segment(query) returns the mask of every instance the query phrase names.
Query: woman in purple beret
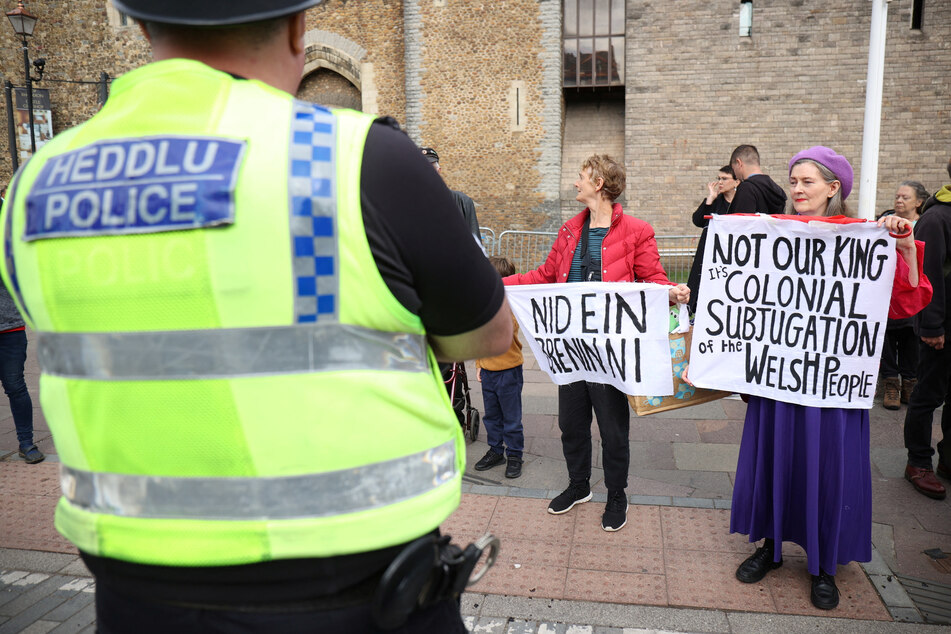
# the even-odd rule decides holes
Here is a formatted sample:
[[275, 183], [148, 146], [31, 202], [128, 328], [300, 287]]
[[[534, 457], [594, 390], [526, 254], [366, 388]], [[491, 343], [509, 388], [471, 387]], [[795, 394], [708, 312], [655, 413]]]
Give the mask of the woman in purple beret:
[[[834, 577], [837, 565], [871, 559], [871, 478], [868, 410], [808, 407], [750, 395], [739, 454], [731, 512], [731, 532], [748, 534], [751, 542], [766, 540], [736, 571], [736, 578], [745, 583], [757, 583], [770, 571], [782, 565], [782, 541], [799, 544], [806, 552], [809, 572], [812, 576], [811, 601], [816, 608], [831, 609], [837, 607], [840, 598]], [[853, 169], [845, 158], [826, 147], [816, 146], [800, 152], [789, 161], [789, 213], [807, 216], [846, 216], [850, 214], [845, 201], [852, 189]], [[931, 299], [931, 286], [921, 273], [922, 243], [913, 241], [910, 222], [898, 216], [887, 216], [877, 222], [899, 237], [897, 241], [897, 263], [889, 317], [909, 316], [921, 310]]]

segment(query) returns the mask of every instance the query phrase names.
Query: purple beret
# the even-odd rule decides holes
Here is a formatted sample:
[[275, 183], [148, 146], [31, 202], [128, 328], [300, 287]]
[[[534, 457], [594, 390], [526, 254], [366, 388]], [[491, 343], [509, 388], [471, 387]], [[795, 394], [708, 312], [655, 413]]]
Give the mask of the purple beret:
[[789, 162], [789, 169], [790, 173], [795, 163], [804, 159], [809, 159], [818, 163], [829, 169], [841, 183], [842, 193], [842, 199], [845, 200], [851, 192], [854, 178], [853, 169], [847, 159], [825, 146], [815, 146], [797, 153]]

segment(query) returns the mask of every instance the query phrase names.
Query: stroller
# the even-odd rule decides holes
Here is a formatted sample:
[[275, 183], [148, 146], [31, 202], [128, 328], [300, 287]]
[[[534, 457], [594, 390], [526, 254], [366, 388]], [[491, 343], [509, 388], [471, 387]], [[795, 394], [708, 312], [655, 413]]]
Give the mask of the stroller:
[[481, 417], [480, 412], [471, 405], [470, 391], [465, 366], [462, 362], [450, 364], [440, 364], [443, 379], [446, 385], [452, 407], [467, 440], [474, 441], [478, 436]]

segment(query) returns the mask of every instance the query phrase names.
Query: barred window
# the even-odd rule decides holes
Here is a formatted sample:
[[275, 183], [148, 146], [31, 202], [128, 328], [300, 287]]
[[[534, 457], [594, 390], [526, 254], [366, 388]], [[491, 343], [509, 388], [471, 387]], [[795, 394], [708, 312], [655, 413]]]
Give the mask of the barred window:
[[605, 86], [624, 85], [625, 0], [564, 0], [564, 29], [563, 86], [568, 87]]

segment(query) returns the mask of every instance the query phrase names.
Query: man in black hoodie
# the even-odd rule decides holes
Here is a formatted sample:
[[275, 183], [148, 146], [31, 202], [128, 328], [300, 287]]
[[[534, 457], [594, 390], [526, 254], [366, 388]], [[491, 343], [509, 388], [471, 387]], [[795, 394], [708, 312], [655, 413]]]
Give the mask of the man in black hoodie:
[[[951, 401], [949, 387], [951, 380], [951, 348], [947, 344], [947, 336], [951, 329], [951, 185], [946, 185], [924, 203], [920, 218], [915, 226], [915, 238], [925, 242], [923, 270], [931, 282], [934, 292], [931, 302], [915, 317], [915, 330], [920, 339], [918, 372], [919, 380], [910, 398], [904, 425], [904, 436], [908, 457], [905, 476], [919, 493], [935, 499], [944, 499], [946, 495], [945, 487], [935, 476], [951, 481]], [[942, 440], [937, 443], [938, 459], [937, 468], [932, 472], [934, 450], [931, 445], [933, 414], [943, 403]], [[948, 173], [951, 178], [951, 161], [948, 162]]]
[[786, 202], [786, 195], [782, 188], [768, 176], [761, 172], [759, 154], [757, 148], [751, 145], [740, 145], [731, 154], [730, 164], [733, 169], [735, 176], [740, 182], [728, 213], [754, 213], [783, 214]]

